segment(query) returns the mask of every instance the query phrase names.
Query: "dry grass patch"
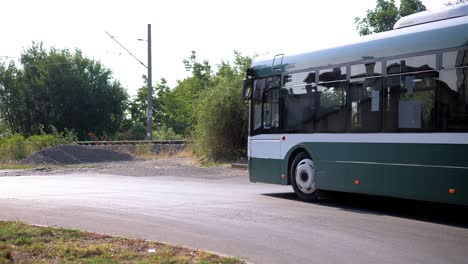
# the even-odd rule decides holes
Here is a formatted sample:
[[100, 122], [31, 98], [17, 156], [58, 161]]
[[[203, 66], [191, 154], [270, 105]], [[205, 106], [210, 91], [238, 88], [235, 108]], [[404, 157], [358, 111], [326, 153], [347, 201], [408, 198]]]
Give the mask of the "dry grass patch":
[[6, 222], [0, 221], [0, 264], [21, 263], [178, 263], [231, 264], [244, 262], [235, 258], [227, 258], [208, 253], [175, 246], [171, 246], [156, 242], [134, 239], [120, 238], [68, 229], [32, 226], [19, 222]]
[[189, 148], [185, 148], [185, 149], [181, 151], [167, 150], [160, 151], [159, 153], [153, 153], [150, 148], [147, 147], [150, 145], [141, 144], [143, 145], [137, 145], [134, 155], [140, 158], [142, 158], [146, 160], [151, 160], [169, 158], [192, 158], [193, 156], [192, 150]]

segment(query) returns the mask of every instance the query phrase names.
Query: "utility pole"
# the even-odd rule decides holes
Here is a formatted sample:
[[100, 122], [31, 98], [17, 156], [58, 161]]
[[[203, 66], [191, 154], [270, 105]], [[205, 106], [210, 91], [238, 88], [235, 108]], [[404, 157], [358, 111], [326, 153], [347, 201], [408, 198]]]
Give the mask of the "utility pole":
[[[151, 43], [151, 24], [148, 24], [148, 35], [147, 39], [148, 51], [148, 65], [146, 65], [141, 61], [133, 54], [118, 41], [117, 42], [116, 38], [106, 31], [105, 33], [126, 51], [135, 59], [142, 65], [147, 68], [148, 72], [147, 81], [148, 86], [147, 89], [147, 137], [146, 135], [147, 140], [152, 140], [153, 118], [153, 103], [152, 70], [152, 66]], [[143, 39], [137, 39], [140, 41], [146, 41]]]
[[152, 70], [152, 65], [151, 44], [151, 24], [148, 24], [148, 36], [147, 40], [148, 48], [148, 68], [147, 66], [148, 71], [147, 84], [148, 82], [147, 97], [147, 140], [152, 140], [153, 118], [153, 103]]

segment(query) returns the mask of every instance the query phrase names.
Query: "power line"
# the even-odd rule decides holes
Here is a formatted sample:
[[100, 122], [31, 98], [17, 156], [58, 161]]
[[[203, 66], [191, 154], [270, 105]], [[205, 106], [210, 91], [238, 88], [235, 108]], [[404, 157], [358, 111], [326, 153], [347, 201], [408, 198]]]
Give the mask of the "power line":
[[146, 65], [134, 55], [126, 48], [113, 36], [106, 31], [105, 32], [106, 34], [120, 46], [130, 55], [135, 59], [142, 65], [146, 68], [148, 68], [148, 66]]
[[105, 53], [109, 54], [113, 54], [119, 56], [128, 55], [130, 54], [125, 54], [120, 52], [116, 52], [108, 51]]
[[[146, 40], [148, 45], [148, 65], [146, 65], [135, 56], [126, 48], [113, 36], [106, 31], [104, 32], [112, 39], [142, 65], [148, 70], [147, 83], [148, 83], [147, 100], [147, 139], [152, 141], [153, 117], [153, 113], [152, 98], [153, 94], [152, 85], [152, 69], [151, 46], [151, 24], [148, 24], [148, 39]], [[141, 40], [143, 39], [138, 39]]]
[[15, 58], [17, 57], [7, 56], [1, 56], [0, 54], [0, 58]]
[[45, 66], [62, 65], [78, 65], [73, 62], [70, 62], [66, 61], [68, 62], [64, 62], [48, 63], [43, 63], [39, 62], [26, 64], [20, 64], [21, 67], [26, 68], [38, 67]]

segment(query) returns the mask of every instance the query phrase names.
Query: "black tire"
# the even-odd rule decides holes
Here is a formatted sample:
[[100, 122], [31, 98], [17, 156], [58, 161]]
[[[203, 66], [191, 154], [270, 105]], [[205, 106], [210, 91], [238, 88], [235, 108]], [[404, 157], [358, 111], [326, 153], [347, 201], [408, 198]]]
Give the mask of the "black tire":
[[[303, 190], [301, 188], [298, 184], [296, 180], [296, 174], [297, 168], [301, 162], [301, 166], [305, 166], [304, 164], [307, 160], [311, 160], [312, 161], [311, 157], [305, 152], [300, 152], [294, 158], [290, 167], [290, 173], [289, 171], [290, 181], [294, 191], [299, 198], [304, 201], [316, 201], [319, 199], [318, 192], [315, 188], [312, 191], [312, 188]], [[315, 180], [313, 176], [312, 177], [313, 184], [315, 187]], [[306, 192], [313, 191], [312, 193], [308, 193]], [[309, 177], [311, 176], [306, 176]]]

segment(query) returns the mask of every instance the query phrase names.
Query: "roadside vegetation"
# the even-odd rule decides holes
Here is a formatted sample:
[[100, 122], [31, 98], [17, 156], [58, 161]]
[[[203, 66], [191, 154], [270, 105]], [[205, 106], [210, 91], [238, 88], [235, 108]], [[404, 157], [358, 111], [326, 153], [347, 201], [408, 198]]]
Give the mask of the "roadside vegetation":
[[135, 150], [133, 154], [134, 156], [148, 160], [167, 158], [188, 158], [193, 157], [192, 145], [185, 146], [181, 149], [172, 148], [170, 147], [165, 148], [164, 144], [158, 152], [153, 150], [154, 146], [150, 144], [139, 144], [135, 146]]
[[22, 166], [18, 164], [11, 164], [8, 166], [4, 163], [9, 163], [23, 159], [38, 150], [48, 147], [63, 144], [69, 144], [75, 142], [77, 138], [74, 132], [67, 129], [60, 133], [55, 127], [50, 127], [51, 134], [46, 134], [42, 128], [40, 130], [41, 134], [37, 135], [33, 135], [26, 138], [22, 135], [18, 134], [8, 135], [10, 136], [0, 135], [0, 162], [0, 166], [4, 168], [8, 167], [13, 168], [22, 168]]
[[[212, 66], [207, 60], [201, 61], [197, 58], [196, 52], [192, 51], [191, 55], [183, 62], [187, 71], [191, 73], [191, 76], [179, 81], [176, 87], [171, 89], [167, 85], [166, 80], [162, 79], [156, 86], [154, 90], [155, 94], [153, 99], [154, 127], [153, 138], [159, 140], [172, 140], [187, 139], [196, 141], [191, 147], [195, 156], [204, 161], [235, 160], [246, 155], [246, 145], [248, 117], [248, 104], [242, 100], [241, 94], [242, 80], [245, 76], [245, 71], [252, 61], [250, 57], [234, 52], [234, 62], [222, 61], [220, 65]], [[126, 125], [128, 129], [124, 134], [135, 139], [145, 139], [146, 131], [146, 106], [147, 88], [144, 84], [138, 91], [137, 95], [130, 104], [129, 111], [129, 119]]]
[[21, 263], [183, 263], [226, 264], [245, 263], [239, 259], [222, 257], [205, 252], [143, 240], [121, 238], [104, 235], [59, 228], [41, 227], [29, 225], [19, 222], [6, 222], [0, 221], [0, 264]]
[[35, 165], [30, 165], [14, 163], [8, 162], [10, 163], [0, 163], [0, 170], [17, 170], [30, 169], [37, 168], [37, 166]]
[[[0, 162], [8, 160], [20, 160], [39, 149], [59, 144], [64, 144], [79, 140], [144, 140], [146, 136], [147, 87], [145, 76], [144, 83], [133, 98], [129, 98], [118, 82], [113, 79], [111, 72], [98, 62], [87, 58], [78, 50], [73, 51], [51, 48], [47, 50], [42, 44], [34, 44], [21, 55], [21, 66], [10, 64], [0, 64], [0, 131]], [[153, 140], [192, 140], [196, 142], [191, 147], [192, 153], [201, 159], [209, 161], [224, 160], [234, 160], [246, 155], [247, 120], [248, 104], [241, 99], [240, 92], [246, 68], [251, 64], [251, 58], [235, 52], [233, 62], [222, 61], [220, 65], [213, 66], [207, 61], [198, 61], [195, 51], [183, 63], [192, 76], [179, 81], [176, 87], [170, 88], [165, 79], [161, 79], [154, 87], [153, 103], [154, 122]], [[149, 146], [140, 146], [137, 151], [138, 155], [150, 154]], [[74, 139], [70, 140], [70, 130], [73, 131]]]

